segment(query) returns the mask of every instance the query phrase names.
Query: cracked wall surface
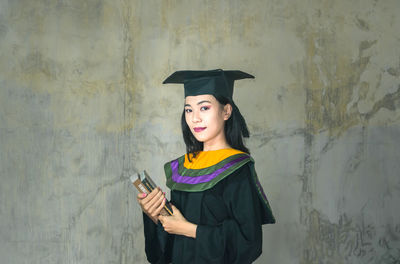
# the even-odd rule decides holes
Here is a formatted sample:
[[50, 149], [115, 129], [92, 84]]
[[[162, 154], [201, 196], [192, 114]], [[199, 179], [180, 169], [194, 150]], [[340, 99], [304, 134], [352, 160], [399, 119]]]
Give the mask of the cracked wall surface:
[[163, 163], [183, 154], [185, 148], [180, 132], [180, 117], [183, 106], [183, 91], [179, 85], [162, 85], [162, 80], [177, 69], [240, 69], [256, 76], [255, 80], [244, 80], [236, 83], [234, 99], [247, 121], [252, 136], [246, 141], [256, 162], [256, 168], [277, 220], [276, 224], [263, 227], [263, 253], [256, 263], [400, 263], [400, 139], [400, 2], [396, 0], [330, 1], [251, 0], [247, 1], [200, 1], [106, 0], [12, 1], [0, 0], [0, 263], [145, 263], [141, 212], [136, 202], [136, 192], [128, 181], [130, 175], [145, 168], [164, 189]]

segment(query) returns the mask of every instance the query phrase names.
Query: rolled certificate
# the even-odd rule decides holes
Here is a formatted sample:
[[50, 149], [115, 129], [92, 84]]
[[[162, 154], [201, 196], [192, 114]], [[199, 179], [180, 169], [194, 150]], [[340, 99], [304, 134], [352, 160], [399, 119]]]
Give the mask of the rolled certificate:
[[[133, 184], [139, 191], [140, 192], [148, 194], [152, 192], [157, 186], [147, 173], [145, 170], [144, 170], [141, 174], [137, 173], [135, 178], [135, 174], [130, 177], [130, 179]], [[168, 200], [166, 200], [166, 203], [164, 207], [159, 214], [164, 215], [173, 215], [172, 209]]]

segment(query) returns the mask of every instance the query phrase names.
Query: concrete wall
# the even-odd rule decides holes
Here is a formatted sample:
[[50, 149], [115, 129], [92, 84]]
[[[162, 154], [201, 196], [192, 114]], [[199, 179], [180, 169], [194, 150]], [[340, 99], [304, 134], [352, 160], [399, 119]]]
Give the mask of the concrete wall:
[[256, 263], [400, 263], [400, 139], [400, 2], [396, 0], [330, 1], [251, 0], [247, 1], [61, 0], [56, 1], [0, 0], [0, 263], [145, 263], [140, 210], [135, 200], [136, 192], [127, 180], [130, 174], [146, 168], [161, 185], [165, 186], [162, 165], [185, 152], [178, 124], [183, 105], [183, 91], [179, 85], [161, 85], [162, 80], [177, 69], [240, 69], [256, 75], [256, 79], [237, 82], [235, 100], [247, 120], [252, 136], [247, 142], [255, 159], [259, 176], [273, 208], [278, 223], [264, 227], [263, 255]]

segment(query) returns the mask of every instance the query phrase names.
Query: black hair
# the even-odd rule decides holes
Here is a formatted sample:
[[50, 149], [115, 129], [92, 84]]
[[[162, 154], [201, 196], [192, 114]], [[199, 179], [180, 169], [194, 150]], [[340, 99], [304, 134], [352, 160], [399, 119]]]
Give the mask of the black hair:
[[[222, 96], [218, 96], [214, 96], [219, 103], [223, 106], [229, 103], [232, 107], [232, 112], [230, 118], [225, 122], [224, 129], [226, 139], [228, 144], [233, 148], [244, 152], [250, 154], [248, 148], [244, 144], [243, 137], [249, 138], [249, 132], [244, 118], [241, 114], [238, 108], [232, 100]], [[191, 132], [189, 127], [186, 122], [185, 117], [185, 111], [184, 109], [181, 118], [181, 125], [183, 137], [184, 141], [186, 145], [186, 150], [187, 154], [191, 154], [195, 157], [198, 152], [203, 150], [203, 142], [198, 141]], [[190, 155], [187, 156], [190, 158]]]

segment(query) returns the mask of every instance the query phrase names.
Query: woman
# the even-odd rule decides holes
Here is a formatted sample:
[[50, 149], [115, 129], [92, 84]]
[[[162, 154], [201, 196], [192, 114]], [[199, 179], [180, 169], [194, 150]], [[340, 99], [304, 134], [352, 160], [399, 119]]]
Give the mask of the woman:
[[168, 186], [171, 190], [171, 206], [173, 210], [173, 216], [159, 215], [166, 202], [164, 193], [158, 188], [148, 195], [139, 194], [137, 198], [144, 212], [143, 216], [145, 237], [145, 249], [148, 261], [154, 263], [252, 263], [262, 252], [262, 224], [275, 223], [269, 204], [256, 175], [253, 159], [250, 157], [248, 149], [244, 146], [242, 137], [249, 137], [246, 123], [232, 99], [234, 81], [245, 78], [255, 78], [251, 75], [240, 71], [210, 70], [212, 71], [178, 71], [166, 79], [163, 83], [184, 83], [185, 103], [181, 123], [187, 154], [164, 165]]

